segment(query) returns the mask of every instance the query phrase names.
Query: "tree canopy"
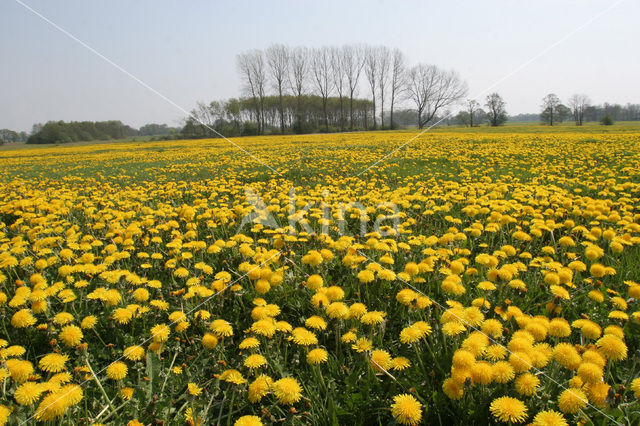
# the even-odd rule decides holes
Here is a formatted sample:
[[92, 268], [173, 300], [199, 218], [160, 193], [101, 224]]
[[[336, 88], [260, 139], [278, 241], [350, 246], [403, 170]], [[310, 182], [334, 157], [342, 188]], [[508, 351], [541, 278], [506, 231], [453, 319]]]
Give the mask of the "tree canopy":
[[137, 136], [146, 136], [167, 135], [177, 130], [169, 128], [166, 124], [148, 124], [141, 127], [139, 131], [117, 120], [97, 122], [89, 121], [76, 122], [50, 121], [43, 125], [35, 125], [33, 133], [27, 138], [26, 143], [32, 144], [66, 143], [83, 141], [108, 140], [122, 139]]

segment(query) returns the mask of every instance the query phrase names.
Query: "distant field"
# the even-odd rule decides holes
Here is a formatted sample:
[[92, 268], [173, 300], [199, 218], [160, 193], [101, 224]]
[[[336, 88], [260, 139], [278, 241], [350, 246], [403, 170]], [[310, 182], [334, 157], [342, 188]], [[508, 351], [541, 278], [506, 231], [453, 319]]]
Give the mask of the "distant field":
[[[430, 132], [454, 132], [509, 133], [514, 132], [518, 133], [522, 132], [529, 133], [553, 133], [558, 132], [601, 133], [622, 132], [631, 131], [633, 132], [640, 131], [640, 122], [636, 121], [623, 121], [611, 126], [603, 126], [598, 122], [585, 122], [583, 126], [577, 126], [572, 122], [567, 122], [552, 126], [546, 126], [530, 122], [511, 122], [507, 125], [498, 127], [492, 127], [485, 125], [473, 128], [457, 125], [440, 125], [428, 130]], [[9, 143], [4, 145], [0, 145], [0, 150], [9, 150], [31, 148], [38, 148], [56, 146], [73, 146], [93, 144], [132, 142], [149, 142], [160, 137], [142, 136], [136, 137], [105, 141], [90, 141], [59, 144], [29, 145], [25, 143]], [[404, 130], [388, 131], [394, 133], [411, 132], [416, 133], [419, 131], [417, 127]], [[269, 135], [272, 137], [278, 137], [278, 135]], [[172, 142], [170, 141], [159, 141], [162, 142]]]
[[233, 138], [238, 147], [222, 139], [72, 144], [55, 146], [3, 146], [0, 150], [0, 379], [3, 385], [0, 407], [11, 407], [10, 421], [18, 424], [34, 418], [52, 424], [125, 424], [135, 419], [143, 424], [231, 424], [244, 415], [254, 415], [265, 424], [451, 424], [524, 423], [546, 418], [547, 424], [632, 425], [640, 423], [640, 306], [640, 122], [613, 125], [555, 126], [516, 124], [498, 128], [437, 128], [404, 145], [417, 131], [393, 131]]

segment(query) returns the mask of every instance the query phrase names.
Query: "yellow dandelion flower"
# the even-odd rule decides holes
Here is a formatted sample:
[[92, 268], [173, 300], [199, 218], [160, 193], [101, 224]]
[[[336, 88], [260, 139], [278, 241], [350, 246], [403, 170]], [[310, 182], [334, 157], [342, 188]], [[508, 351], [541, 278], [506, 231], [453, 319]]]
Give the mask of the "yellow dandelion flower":
[[529, 396], [535, 394], [540, 383], [540, 381], [536, 375], [529, 373], [524, 373], [519, 376], [515, 381], [515, 385], [516, 391], [522, 395]]
[[4, 426], [7, 422], [12, 410], [4, 405], [0, 404], [0, 426]]
[[18, 311], [12, 316], [11, 321], [11, 325], [16, 328], [25, 328], [33, 325], [37, 322], [36, 318], [32, 315], [30, 310], [26, 309], [23, 309]]
[[253, 382], [249, 384], [248, 389], [248, 398], [250, 402], [255, 403], [259, 402], [268, 392], [273, 381], [269, 376], [263, 375], [259, 375]]
[[145, 355], [145, 351], [144, 348], [138, 345], [133, 345], [135, 346], [130, 346], [126, 348], [123, 352], [123, 355], [127, 360], [132, 361], [138, 361], [142, 359]]
[[223, 372], [219, 377], [219, 379], [227, 382], [240, 385], [246, 383], [247, 381], [242, 375], [241, 373], [234, 369], [228, 369]]
[[472, 380], [474, 384], [485, 385], [489, 385], [493, 380], [493, 371], [491, 363], [484, 361], [479, 361], [472, 365], [470, 372]]
[[358, 280], [362, 283], [369, 283], [375, 280], [375, 276], [373, 272], [369, 270], [361, 270], [357, 275]]
[[412, 325], [404, 328], [400, 334], [400, 341], [405, 344], [412, 344], [418, 342], [425, 335], [417, 328]]
[[63, 312], [56, 314], [53, 319], [53, 323], [60, 325], [65, 325], [71, 323], [74, 319], [73, 315], [67, 312]]
[[363, 324], [368, 325], [377, 325], [383, 322], [386, 315], [386, 313], [385, 312], [375, 311], [371, 311], [364, 314], [360, 317], [360, 320]]
[[292, 332], [293, 339], [294, 343], [299, 345], [306, 346], [314, 345], [318, 343], [318, 339], [314, 333], [302, 327], [296, 327]]
[[485, 351], [485, 357], [492, 361], [496, 361], [503, 360], [507, 355], [507, 349], [503, 346], [498, 344], [494, 344], [487, 347]]
[[358, 352], [363, 352], [371, 350], [373, 346], [372, 342], [369, 339], [362, 337], [358, 339], [357, 339], [355, 343], [352, 345], [352, 349], [357, 351]]
[[250, 337], [246, 338], [238, 345], [239, 349], [253, 349], [257, 348], [260, 344], [259, 340], [257, 338], [253, 337]]
[[633, 391], [636, 398], [640, 398], [640, 377], [638, 377], [633, 380], [630, 387], [632, 391]]
[[460, 322], [458, 321], [449, 321], [442, 326], [442, 330], [445, 335], [453, 337], [458, 335], [466, 331], [466, 327]]
[[261, 420], [258, 416], [250, 415], [246, 415], [241, 417], [235, 422], [234, 421], [234, 426], [262, 426], [263, 424]]
[[514, 370], [512, 366], [509, 362], [505, 361], [498, 361], [492, 366], [493, 372], [493, 380], [499, 383], [507, 383], [512, 380], [515, 376]]
[[534, 426], [568, 426], [568, 423], [562, 414], [556, 411], [552, 410], [548, 410], [539, 412], [534, 418], [532, 422]]
[[523, 402], [515, 398], [509, 397], [499, 397], [501, 398], [494, 399], [490, 405], [490, 410], [493, 416], [500, 421], [507, 423], [523, 423], [527, 417], [527, 407]]
[[244, 361], [243, 365], [248, 368], [252, 369], [256, 369], [261, 367], [267, 364], [267, 361], [265, 357], [259, 354], [252, 354], [247, 357]]
[[120, 380], [124, 379], [127, 375], [128, 371], [128, 367], [124, 362], [116, 361], [109, 365], [106, 370], [106, 373], [109, 379], [116, 380]]
[[211, 323], [210, 328], [218, 337], [228, 337], [233, 335], [233, 329], [230, 323], [222, 319], [216, 319]]
[[584, 383], [594, 383], [598, 382], [602, 380], [603, 372], [603, 368], [600, 366], [590, 362], [584, 362], [580, 364], [577, 370], [577, 373]]
[[68, 355], [64, 355], [56, 353], [50, 353], [41, 358], [38, 364], [40, 370], [51, 373], [57, 373], [63, 371], [65, 368], [65, 364], [69, 359]]
[[443, 383], [442, 387], [443, 391], [447, 396], [449, 398], [454, 400], [458, 400], [462, 398], [464, 394], [464, 389], [463, 385], [456, 381], [451, 378], [447, 378]]
[[348, 319], [350, 313], [349, 309], [345, 303], [339, 302], [334, 302], [329, 304], [326, 308], [325, 312], [330, 318], [339, 319]]
[[341, 337], [341, 341], [344, 343], [352, 343], [356, 341], [357, 337], [357, 335], [352, 331], [351, 331], [344, 333]]
[[132, 398], [134, 391], [134, 389], [130, 387], [124, 387], [120, 389], [119, 393], [121, 398], [125, 400], [129, 400]]
[[153, 326], [150, 330], [152, 340], [156, 343], [163, 343], [167, 341], [169, 337], [170, 333], [170, 327], [165, 324], [160, 324]]
[[398, 423], [405, 425], [415, 425], [419, 424], [422, 418], [422, 405], [411, 395], [407, 394], [395, 395], [391, 407], [391, 411], [394, 418]]
[[60, 340], [66, 345], [70, 347], [74, 347], [81, 343], [83, 338], [83, 334], [80, 328], [74, 325], [68, 325], [63, 327], [59, 334]]
[[214, 334], [210, 333], [205, 333], [205, 334], [202, 339], [202, 343], [205, 348], [209, 349], [213, 349], [217, 346], [218, 342], [218, 339]]
[[628, 350], [626, 345], [623, 340], [616, 336], [611, 334], [606, 334], [596, 342], [598, 348], [602, 355], [603, 355], [608, 359], [616, 361], [626, 359]]
[[81, 328], [84, 329], [92, 329], [97, 323], [97, 317], [92, 315], [85, 317], [81, 322]]
[[21, 405], [31, 405], [35, 403], [40, 397], [44, 390], [44, 388], [41, 384], [34, 382], [25, 382], [16, 389], [14, 393], [14, 397], [17, 403]]
[[272, 386], [274, 393], [280, 404], [287, 405], [291, 405], [296, 402], [300, 400], [302, 396], [301, 393], [302, 389], [298, 382], [295, 378], [287, 377], [281, 379], [274, 382]]
[[588, 401], [586, 396], [582, 390], [574, 388], [570, 388], [565, 390], [559, 395], [558, 400], [558, 406], [562, 412], [569, 414], [574, 414], [587, 405]]
[[32, 363], [28, 361], [24, 360], [13, 359], [9, 359], [5, 361], [5, 362], [12, 379], [19, 383], [25, 382], [34, 372], [34, 368]]
[[554, 347], [553, 352], [553, 359], [562, 365], [569, 370], [573, 370], [577, 369], [581, 362], [581, 358], [576, 348], [572, 344], [566, 343], [559, 343]]
[[187, 388], [190, 395], [195, 396], [199, 396], [202, 392], [203, 389], [196, 384], [191, 382], [189, 384], [188, 382]]
[[391, 360], [391, 363], [390, 368], [394, 370], [400, 371], [408, 368], [412, 365], [411, 364], [410, 360], [404, 357], [396, 357]]
[[328, 355], [327, 351], [321, 348], [315, 348], [308, 352], [306, 358], [308, 363], [313, 365], [318, 364], [325, 363], [328, 359]]
[[391, 365], [391, 355], [387, 351], [379, 349], [371, 351], [370, 363], [374, 370], [383, 372], [389, 369]]
[[315, 315], [310, 317], [305, 321], [305, 326], [313, 329], [320, 330], [325, 330], [327, 326], [327, 325], [324, 319], [318, 316]]
[[452, 359], [452, 365], [457, 368], [462, 369], [469, 369], [475, 364], [476, 360], [474, 355], [470, 351], [459, 349], [454, 352]]

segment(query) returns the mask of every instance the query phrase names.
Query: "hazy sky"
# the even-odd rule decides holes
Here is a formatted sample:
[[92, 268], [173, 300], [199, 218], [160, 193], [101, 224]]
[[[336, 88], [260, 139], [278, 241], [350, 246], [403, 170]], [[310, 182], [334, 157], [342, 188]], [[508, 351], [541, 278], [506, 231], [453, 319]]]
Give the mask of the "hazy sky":
[[[411, 63], [424, 62], [456, 69], [469, 84], [470, 95], [476, 95], [613, 4], [613, 0], [570, 0], [362, 1], [158, 1], [24, 0], [27, 4], [189, 111], [198, 102], [237, 96], [241, 88], [235, 65], [235, 54], [251, 48], [264, 48], [273, 43], [310, 46], [337, 45], [352, 43], [382, 44], [403, 50]], [[28, 131], [33, 123], [51, 120], [97, 120], [118, 119], [136, 127], [153, 121], [177, 125], [184, 113], [145, 88], [14, 1], [0, 0], [0, 127]], [[640, 103], [640, 0], [626, 0], [492, 89], [503, 95], [509, 113], [538, 112], [542, 96], [553, 91], [564, 100], [574, 93], [587, 93], [594, 102]]]

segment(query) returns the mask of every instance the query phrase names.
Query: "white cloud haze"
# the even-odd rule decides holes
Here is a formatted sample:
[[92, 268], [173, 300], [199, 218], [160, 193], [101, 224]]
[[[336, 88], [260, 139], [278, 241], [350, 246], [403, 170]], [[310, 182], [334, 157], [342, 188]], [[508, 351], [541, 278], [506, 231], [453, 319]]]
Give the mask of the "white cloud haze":
[[[464, 1], [449, 2], [333, 1], [232, 2], [120, 1], [105, 2], [26, 0], [26, 3], [188, 110], [198, 102], [240, 95], [240, 79], [236, 71], [235, 56], [242, 51], [278, 43], [309, 46], [338, 45], [354, 43], [379, 44], [402, 49], [411, 63], [426, 62], [457, 70], [469, 84], [469, 94], [478, 93], [612, 4], [608, 0]], [[33, 123], [51, 120], [98, 120], [117, 119], [136, 127], [154, 121], [176, 126], [184, 114], [12, 0], [0, 2], [0, 53], [3, 60], [1, 68], [0, 128], [28, 131]], [[508, 113], [538, 112], [543, 95], [554, 91], [564, 100], [574, 93], [587, 93], [594, 103], [640, 103], [640, 86], [637, 81], [640, 65], [637, 44], [640, 37], [640, 1], [626, 0], [495, 88], [505, 98]]]

